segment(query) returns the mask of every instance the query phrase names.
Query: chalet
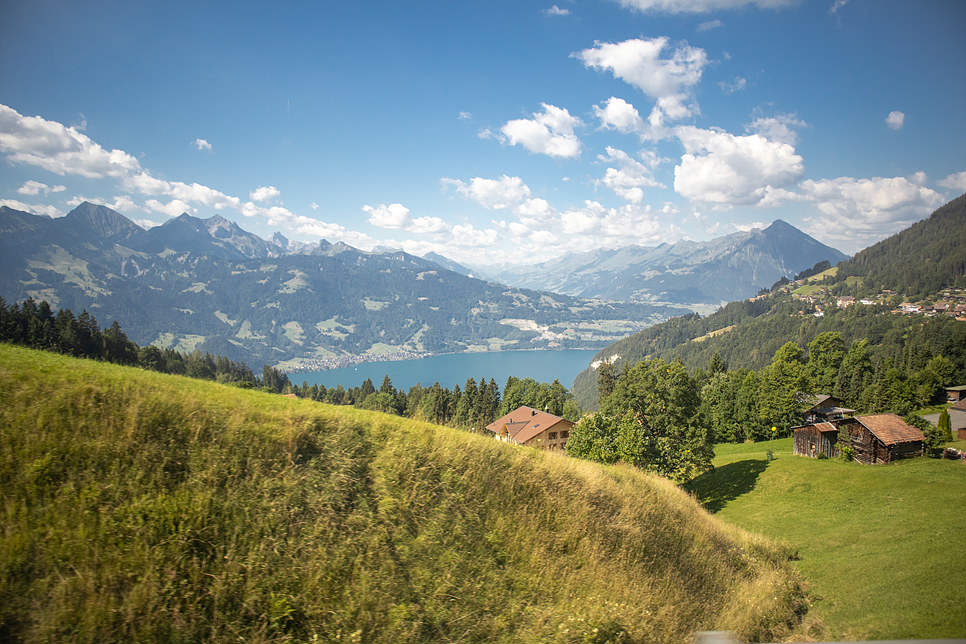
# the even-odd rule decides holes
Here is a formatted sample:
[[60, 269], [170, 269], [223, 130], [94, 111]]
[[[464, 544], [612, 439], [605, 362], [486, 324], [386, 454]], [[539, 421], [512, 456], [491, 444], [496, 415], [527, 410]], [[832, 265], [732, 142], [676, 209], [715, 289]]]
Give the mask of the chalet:
[[513, 411], [487, 426], [486, 429], [492, 432], [498, 440], [508, 443], [536, 447], [549, 450], [563, 450], [574, 422], [526, 406], [522, 406]]
[[810, 424], [837, 420], [855, 414], [855, 410], [842, 407], [842, 401], [829, 395], [818, 395], [810, 398], [808, 402], [812, 405], [804, 411], [804, 419], [806, 423]]
[[924, 434], [918, 429], [908, 425], [898, 416], [894, 414], [875, 415], [843, 418], [835, 422], [812, 424], [794, 428], [794, 454], [813, 457], [823, 454], [831, 458], [840, 454], [837, 444], [839, 431], [847, 429], [854, 452], [854, 460], [866, 464], [887, 463], [902, 459], [920, 456], [923, 452]]
[[851, 296], [842, 296], [837, 299], [837, 303], [838, 307], [843, 308], [855, 304], [855, 299]]

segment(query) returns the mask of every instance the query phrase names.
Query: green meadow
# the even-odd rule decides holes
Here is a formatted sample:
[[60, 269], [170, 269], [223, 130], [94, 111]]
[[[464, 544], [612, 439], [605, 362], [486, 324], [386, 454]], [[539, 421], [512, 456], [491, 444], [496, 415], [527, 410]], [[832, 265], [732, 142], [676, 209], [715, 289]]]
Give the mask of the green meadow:
[[745, 641], [778, 641], [791, 635], [807, 604], [788, 547], [731, 525], [705, 512], [692, 497], [667, 481], [627, 467], [605, 467], [553, 453], [506, 446], [485, 437], [382, 414], [332, 406], [0, 344], [0, 642], [555, 642], [688, 642], [694, 630], [735, 630]]
[[[961, 551], [966, 534], [966, 462], [922, 458], [886, 465], [870, 466], [793, 456], [791, 437], [774, 441], [775, 460], [767, 462], [768, 443], [716, 445], [715, 470], [688, 486], [718, 518], [785, 543], [797, 553], [795, 567], [800, 571], [809, 595], [810, 610], [794, 637], [806, 641], [848, 641], [872, 639], [966, 638], [966, 572]], [[950, 446], [966, 450], [966, 441], [954, 441]]]

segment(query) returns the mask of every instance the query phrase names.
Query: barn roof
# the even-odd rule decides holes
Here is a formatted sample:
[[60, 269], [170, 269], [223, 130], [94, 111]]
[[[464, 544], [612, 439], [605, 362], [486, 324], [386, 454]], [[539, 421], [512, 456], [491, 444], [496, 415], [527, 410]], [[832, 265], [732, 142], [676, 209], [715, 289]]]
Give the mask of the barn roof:
[[824, 422], [815, 424], [816, 428], [821, 432], [835, 431], [836, 433], [839, 429], [833, 424], [829, 422]]
[[966, 411], [966, 398], [951, 406], [950, 409], [962, 411]]
[[883, 414], [879, 415], [863, 416], [855, 418], [885, 445], [891, 445], [908, 442], [923, 441], [924, 437], [922, 431], [907, 424], [897, 414]]
[[523, 444], [548, 428], [562, 421], [572, 427], [572, 422], [557, 416], [525, 406], [522, 406], [497, 420], [485, 428], [498, 434], [505, 425], [510, 437], [518, 443]]

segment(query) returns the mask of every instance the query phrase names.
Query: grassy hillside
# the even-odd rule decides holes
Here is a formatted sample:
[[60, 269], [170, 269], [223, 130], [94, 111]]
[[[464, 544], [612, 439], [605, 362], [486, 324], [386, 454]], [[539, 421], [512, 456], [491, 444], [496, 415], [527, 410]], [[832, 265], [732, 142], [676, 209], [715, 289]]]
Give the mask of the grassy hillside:
[[[812, 602], [808, 616], [796, 635], [819, 641], [839, 641], [966, 637], [966, 576], [959, 553], [966, 524], [966, 464], [925, 458], [872, 467], [832, 460], [818, 460], [792, 456], [792, 438], [775, 441], [776, 460], [769, 463], [765, 457], [768, 443], [717, 446], [716, 470], [692, 483], [692, 488], [716, 515], [730, 523], [788, 541], [800, 554], [796, 565], [806, 582]], [[963, 450], [963, 440], [952, 444]]]
[[721, 523], [671, 484], [624, 467], [602, 467], [553, 454], [507, 447], [482, 437], [379, 414], [335, 407], [0, 345], [0, 640], [99, 642], [141, 641], [588, 642], [684, 642], [695, 629], [733, 629], [749, 640], [775, 641], [803, 609], [802, 595], [785, 548]]

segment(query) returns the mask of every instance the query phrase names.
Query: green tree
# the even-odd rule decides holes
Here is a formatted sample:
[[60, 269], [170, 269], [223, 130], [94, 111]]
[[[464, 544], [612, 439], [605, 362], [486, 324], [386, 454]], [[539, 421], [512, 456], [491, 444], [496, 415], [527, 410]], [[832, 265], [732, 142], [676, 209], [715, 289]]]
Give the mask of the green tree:
[[832, 395], [840, 369], [846, 353], [845, 345], [840, 332], [825, 332], [818, 335], [808, 346], [808, 358], [807, 369], [812, 385], [812, 389], [815, 393]]
[[760, 420], [765, 427], [777, 426], [781, 435], [789, 435], [791, 427], [802, 424], [802, 414], [811, 393], [809, 378], [802, 360], [802, 352], [796, 343], [788, 342], [776, 352], [772, 364], [761, 371], [758, 403]]
[[951, 428], [951, 420], [947, 410], [943, 409], [940, 414], [937, 427], [942, 434], [945, 442], [953, 441], [953, 438]]

